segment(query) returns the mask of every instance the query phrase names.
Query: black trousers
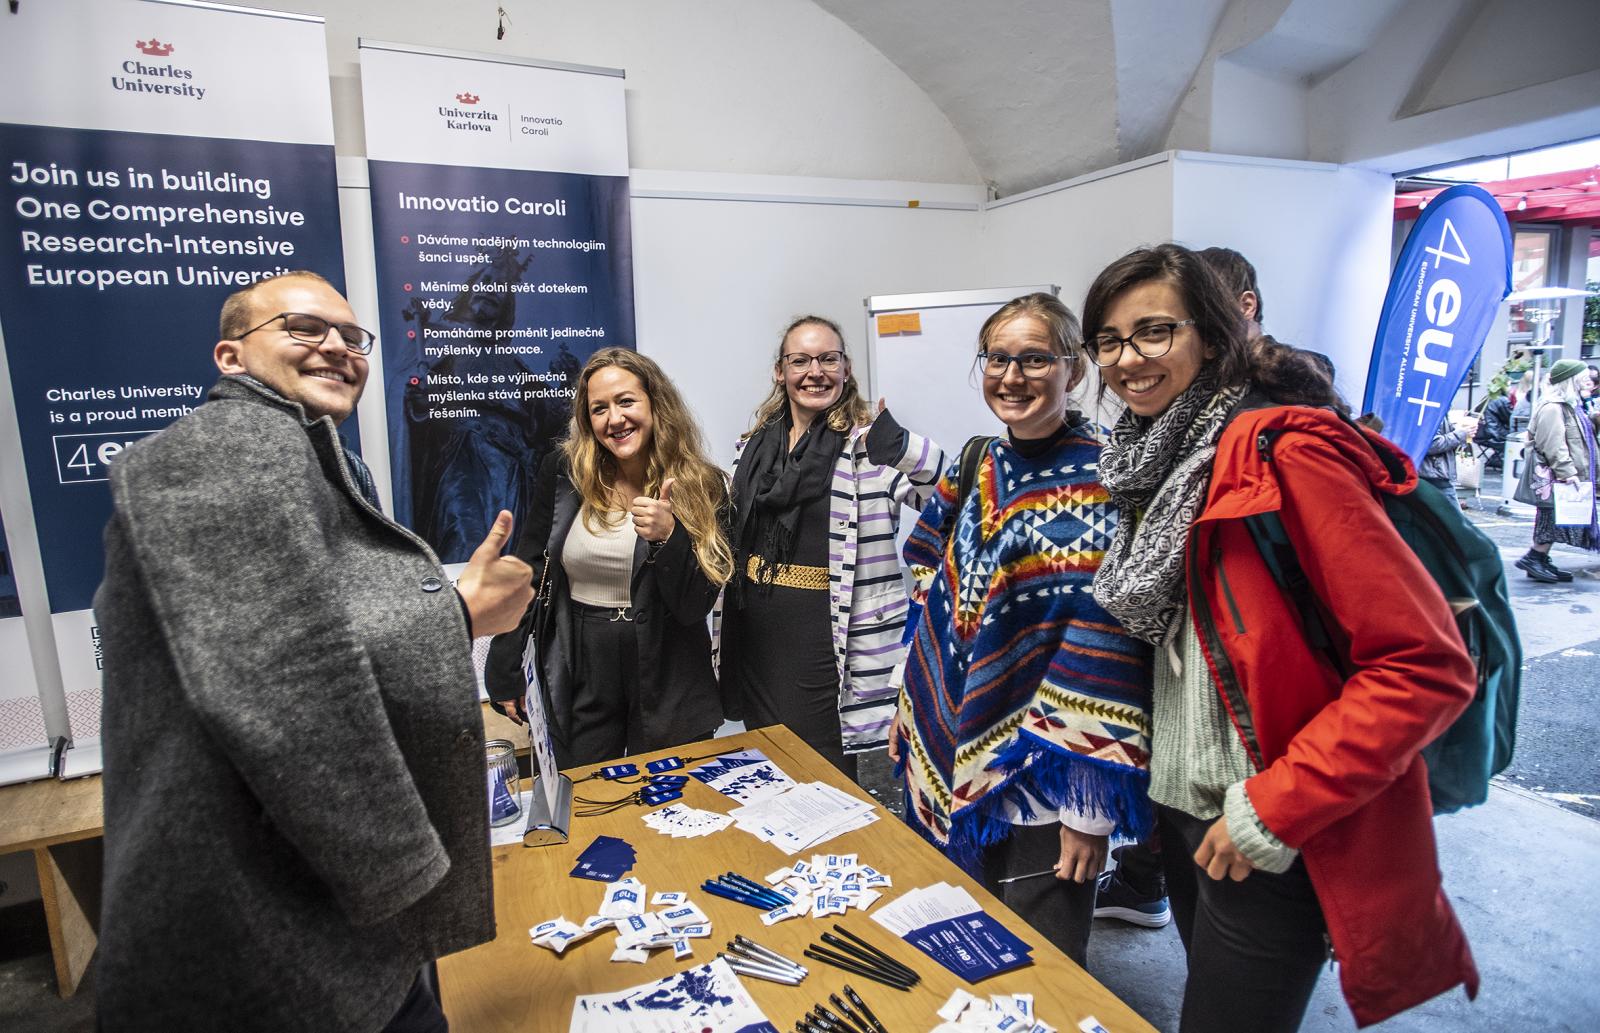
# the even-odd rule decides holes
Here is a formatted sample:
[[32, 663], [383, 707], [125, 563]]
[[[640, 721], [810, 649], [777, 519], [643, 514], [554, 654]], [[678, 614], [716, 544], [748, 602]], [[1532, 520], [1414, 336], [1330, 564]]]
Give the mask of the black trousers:
[[448, 1033], [448, 1024], [438, 1000], [436, 990], [427, 978], [434, 969], [430, 963], [418, 976], [397, 1013], [384, 1028], [382, 1033]]
[[1086, 966], [1087, 947], [1093, 923], [1096, 883], [1093, 877], [1083, 883], [1055, 878], [1054, 873], [1002, 884], [998, 880], [1017, 875], [1029, 875], [1052, 868], [1060, 859], [1060, 825], [1053, 823], [1044, 825], [1015, 825], [1006, 839], [985, 849], [982, 860], [982, 881], [986, 889], [1024, 919], [1045, 938], [1080, 966]]
[[[641, 705], [641, 693], [649, 689], [641, 685], [636, 625], [631, 619], [619, 619], [616, 609], [590, 607], [574, 602], [574, 676], [572, 712], [569, 737], [557, 760], [563, 767], [587, 765], [645, 751], [647, 741], [660, 742], [660, 737], [647, 737]], [[717, 730], [712, 727], [686, 741], [710, 739]]]
[[1169, 900], [1189, 962], [1179, 1033], [1293, 1033], [1298, 1030], [1327, 954], [1326, 928], [1320, 907], [1301, 858], [1283, 875], [1254, 871], [1244, 881], [1213, 880], [1193, 862], [1193, 856], [1214, 819], [1202, 820], [1173, 808], [1159, 807], [1157, 817]]
[[853, 781], [858, 781], [857, 758], [844, 752], [839, 711], [839, 675], [833, 650], [827, 591], [774, 587], [764, 593], [747, 584], [743, 609], [731, 607], [724, 613], [724, 678], [733, 678], [736, 695], [743, 700], [745, 725], [751, 729], [782, 723]]

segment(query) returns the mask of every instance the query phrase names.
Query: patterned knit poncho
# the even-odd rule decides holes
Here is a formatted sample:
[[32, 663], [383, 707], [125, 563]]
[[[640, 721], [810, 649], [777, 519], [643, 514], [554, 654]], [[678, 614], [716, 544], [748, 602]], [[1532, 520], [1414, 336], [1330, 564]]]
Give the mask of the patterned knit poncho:
[[1002, 437], [989, 445], [970, 496], [956, 513], [957, 471], [952, 466], [931, 499], [903, 552], [917, 582], [912, 598], [923, 608], [907, 658], [900, 701], [904, 746], [902, 764], [908, 823], [964, 867], [974, 871], [982, 848], [1008, 836], [1007, 800], [1026, 818], [1034, 813], [1029, 799], [1114, 819], [1118, 835], [1140, 839], [1150, 828], [1151, 810], [1147, 799], [1152, 655], [1093, 600], [1091, 582], [1115, 528], [1115, 510], [1096, 476], [1099, 448], [1083, 424], [1069, 425], [1028, 458]]

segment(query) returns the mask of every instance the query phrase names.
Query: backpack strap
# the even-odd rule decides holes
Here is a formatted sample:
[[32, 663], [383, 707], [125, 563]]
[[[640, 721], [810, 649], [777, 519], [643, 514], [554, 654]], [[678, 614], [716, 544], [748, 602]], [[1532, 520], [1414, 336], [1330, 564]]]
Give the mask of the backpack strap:
[[[1338, 652], [1321, 613], [1316, 604], [1316, 596], [1278, 513], [1268, 512], [1245, 517], [1244, 522], [1275, 582], [1297, 611], [1302, 629], [1311, 648], [1326, 655], [1335, 670], [1347, 678], [1350, 673], [1349, 665]], [[1257, 436], [1256, 445], [1264, 461], [1272, 462], [1271, 449], [1280, 431], [1270, 430]]]
[[978, 435], [969, 438], [962, 450], [958, 468], [958, 491], [955, 508], [959, 512], [975, 486], [976, 476], [984, 455], [990, 444], [997, 439], [993, 435]]

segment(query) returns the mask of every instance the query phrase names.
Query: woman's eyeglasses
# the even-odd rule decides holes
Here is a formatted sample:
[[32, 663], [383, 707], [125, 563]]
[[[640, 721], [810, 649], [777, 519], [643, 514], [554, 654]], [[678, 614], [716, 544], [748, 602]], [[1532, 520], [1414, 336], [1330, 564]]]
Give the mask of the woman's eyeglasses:
[[240, 335], [238, 340], [257, 331], [280, 319], [284, 321], [284, 330], [297, 342], [319, 346], [325, 339], [330, 329], [336, 330], [346, 348], [353, 352], [364, 355], [371, 352], [375, 338], [373, 333], [355, 324], [349, 323], [334, 323], [313, 314], [288, 312], [278, 314]]
[[841, 351], [830, 351], [815, 356], [798, 353], [790, 353], [780, 357], [780, 361], [790, 372], [801, 373], [807, 372], [814, 361], [825, 372], [837, 372], [845, 363], [845, 353]]
[[1121, 359], [1124, 346], [1131, 346], [1138, 355], [1147, 359], [1158, 358], [1170, 350], [1176, 329], [1196, 324], [1194, 318], [1182, 321], [1147, 324], [1126, 338], [1103, 333], [1091, 338], [1087, 344], [1087, 349], [1096, 366], [1109, 367], [1116, 365]]
[[977, 363], [984, 376], [997, 379], [1005, 377], [1011, 364], [1015, 362], [1024, 378], [1035, 379], [1046, 377], [1063, 356], [1047, 352], [1028, 352], [1017, 355], [984, 351], [977, 354]]

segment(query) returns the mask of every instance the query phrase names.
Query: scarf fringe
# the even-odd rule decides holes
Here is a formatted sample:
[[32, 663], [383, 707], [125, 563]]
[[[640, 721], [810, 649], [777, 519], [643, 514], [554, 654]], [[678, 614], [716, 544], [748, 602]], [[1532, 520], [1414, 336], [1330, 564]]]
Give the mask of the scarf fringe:
[[981, 800], [961, 808], [952, 816], [949, 843], [939, 844], [908, 812], [907, 821], [973, 877], [980, 878], [982, 850], [1009, 837], [1014, 827], [1007, 817], [1007, 804], [1012, 804], [1025, 820], [1035, 817], [1028, 799], [1029, 794], [1053, 808], [1066, 808], [1108, 817], [1116, 823], [1110, 835], [1133, 841], [1143, 840], [1153, 829], [1154, 815], [1148, 796], [1149, 774], [1136, 768], [1090, 758], [1064, 749], [1023, 731], [997, 755], [990, 768], [1007, 773], [1005, 781], [986, 792]]

